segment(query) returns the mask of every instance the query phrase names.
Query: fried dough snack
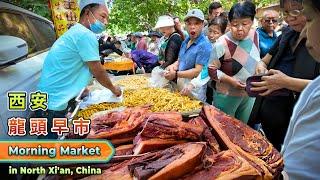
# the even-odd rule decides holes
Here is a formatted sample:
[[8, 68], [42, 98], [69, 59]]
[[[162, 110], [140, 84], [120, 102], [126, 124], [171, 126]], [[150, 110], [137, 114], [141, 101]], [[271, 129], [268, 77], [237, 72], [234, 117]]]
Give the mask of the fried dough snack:
[[137, 75], [135, 76], [130, 76], [123, 79], [119, 80], [114, 83], [115, 85], [124, 87], [126, 89], [136, 89], [145, 88], [149, 87], [149, 78], [142, 76]]
[[90, 118], [94, 113], [107, 110], [113, 109], [119, 107], [135, 107], [147, 105], [151, 105], [151, 112], [164, 112], [168, 111], [185, 112], [189, 112], [201, 109], [201, 101], [193, 100], [186, 96], [181, 95], [177, 92], [171, 92], [167, 89], [159, 88], [143, 88], [145, 89], [132, 90], [134, 89], [128, 90], [124, 90], [124, 101], [121, 103], [102, 103], [89, 106], [85, 109], [79, 111], [76, 117], [82, 117], [86, 119], [90, 119]]
[[[104, 102], [106, 103], [95, 104], [91, 105], [84, 109], [79, 111], [77, 115], [77, 117], [81, 117], [85, 119], [90, 119], [93, 114], [97, 112], [113, 109], [121, 106], [121, 104], [119, 103], [110, 103]], [[74, 118], [77, 119], [79, 118]]]
[[134, 107], [144, 105], [152, 105], [151, 111], [155, 112], [172, 111], [183, 112], [187, 112], [195, 110], [200, 109], [201, 107], [200, 101], [192, 100], [188, 97], [180, 94], [176, 92], [170, 92], [169, 90], [161, 88], [144, 88], [146, 89], [133, 90], [129, 90], [125, 91], [124, 96], [124, 106], [129, 107]]

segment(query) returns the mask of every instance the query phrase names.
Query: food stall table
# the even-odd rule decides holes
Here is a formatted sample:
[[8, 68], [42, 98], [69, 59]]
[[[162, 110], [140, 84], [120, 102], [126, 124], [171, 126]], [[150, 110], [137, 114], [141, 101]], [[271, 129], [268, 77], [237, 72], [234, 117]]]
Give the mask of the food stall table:
[[109, 70], [122, 71], [132, 70], [135, 75], [135, 71], [134, 62], [130, 59], [123, 59], [120, 61], [109, 61], [105, 62], [103, 66], [105, 70]]

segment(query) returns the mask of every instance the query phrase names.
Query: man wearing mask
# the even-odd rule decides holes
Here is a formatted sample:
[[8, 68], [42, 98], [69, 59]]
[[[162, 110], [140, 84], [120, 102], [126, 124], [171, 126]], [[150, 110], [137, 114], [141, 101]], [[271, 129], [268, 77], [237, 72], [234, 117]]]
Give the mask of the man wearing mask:
[[192, 79], [196, 78], [204, 67], [208, 66], [208, 63], [212, 49], [211, 43], [209, 41], [202, 32], [204, 25], [204, 16], [202, 11], [198, 9], [191, 9], [187, 14], [184, 20], [186, 24], [186, 26], [189, 36], [182, 43], [179, 54], [179, 58], [175, 63], [171, 65], [166, 68], [168, 72], [165, 73], [165, 78], [169, 80], [177, 79], [178, 90], [181, 90], [181, 93], [186, 95], [191, 93], [194, 97], [204, 102], [206, 98], [205, 95], [206, 90], [205, 86], [198, 87], [193, 89], [188, 87]]
[[48, 126], [48, 135], [44, 137], [39, 136], [39, 138], [56, 139], [57, 135], [51, 132], [53, 118], [64, 118], [67, 110], [68, 101], [75, 97], [91, 80], [93, 75], [101, 85], [111, 90], [116, 96], [120, 96], [121, 92], [120, 88], [113, 85], [100, 63], [98, 42], [95, 34], [102, 33], [105, 29], [108, 19], [109, 14], [104, 0], [80, 0], [80, 21], [59, 38], [53, 45], [44, 62], [42, 72], [38, 86], [38, 90], [42, 92], [48, 93], [48, 111], [36, 111], [36, 117], [47, 118]]

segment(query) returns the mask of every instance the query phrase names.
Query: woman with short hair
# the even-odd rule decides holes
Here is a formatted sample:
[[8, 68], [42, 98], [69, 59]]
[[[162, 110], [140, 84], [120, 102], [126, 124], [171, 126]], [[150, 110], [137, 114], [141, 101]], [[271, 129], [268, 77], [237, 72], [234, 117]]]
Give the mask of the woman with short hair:
[[254, 75], [256, 66], [260, 59], [259, 44], [257, 32], [252, 27], [254, 18], [256, 13], [255, 6], [252, 2], [244, 1], [233, 5], [229, 13], [228, 17], [230, 24], [230, 31], [219, 38], [215, 45], [214, 50], [213, 64], [209, 69], [211, 78], [216, 81], [216, 92], [214, 93], [213, 104], [226, 113], [240, 120], [245, 123], [247, 123], [255, 99], [248, 96], [245, 90], [247, 77]]

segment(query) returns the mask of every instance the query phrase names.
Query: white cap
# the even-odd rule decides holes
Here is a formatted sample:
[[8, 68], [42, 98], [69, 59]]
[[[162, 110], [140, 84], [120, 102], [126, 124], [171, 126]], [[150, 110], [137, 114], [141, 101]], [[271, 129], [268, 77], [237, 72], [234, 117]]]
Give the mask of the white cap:
[[163, 27], [167, 27], [174, 26], [174, 21], [172, 17], [165, 15], [163, 16], [161, 16], [159, 17], [157, 22], [155, 28], [156, 29]]
[[80, 0], [79, 2], [80, 12], [81, 12], [83, 8], [90, 4], [99, 4], [107, 6], [106, 5], [105, 0]]

